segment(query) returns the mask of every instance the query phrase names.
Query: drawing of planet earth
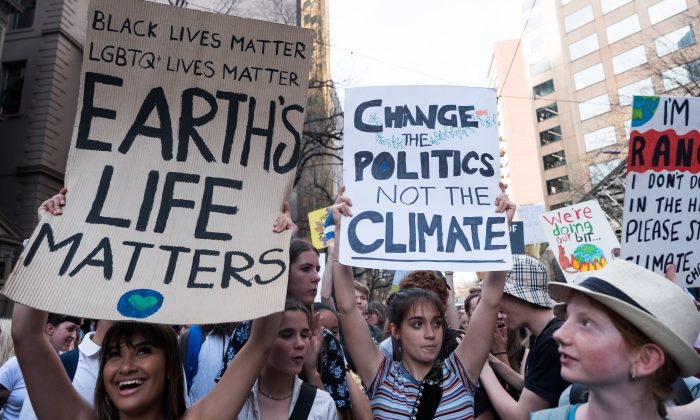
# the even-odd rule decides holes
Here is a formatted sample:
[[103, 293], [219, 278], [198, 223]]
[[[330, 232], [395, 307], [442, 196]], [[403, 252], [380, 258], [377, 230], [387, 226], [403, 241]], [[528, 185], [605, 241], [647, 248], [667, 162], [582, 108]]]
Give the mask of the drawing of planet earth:
[[572, 265], [580, 271], [583, 272], [597, 270], [607, 265], [607, 261], [603, 252], [600, 248], [592, 244], [582, 244], [575, 249], [572, 255], [573, 258]]

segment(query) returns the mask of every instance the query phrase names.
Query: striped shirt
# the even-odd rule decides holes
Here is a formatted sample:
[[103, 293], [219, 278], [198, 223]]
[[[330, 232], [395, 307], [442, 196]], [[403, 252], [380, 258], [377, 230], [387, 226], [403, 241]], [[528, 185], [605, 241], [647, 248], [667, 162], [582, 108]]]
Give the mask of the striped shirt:
[[[400, 419], [404, 420], [409, 417], [416, 402], [421, 383], [413, 378], [406, 370], [401, 362], [393, 362], [385, 356], [372, 383], [368, 389], [368, 394], [375, 419], [386, 420]], [[458, 420], [473, 419], [473, 397], [476, 387], [469, 378], [467, 373], [454, 351], [448, 358], [443, 361], [443, 394], [434, 419], [453, 419]]]

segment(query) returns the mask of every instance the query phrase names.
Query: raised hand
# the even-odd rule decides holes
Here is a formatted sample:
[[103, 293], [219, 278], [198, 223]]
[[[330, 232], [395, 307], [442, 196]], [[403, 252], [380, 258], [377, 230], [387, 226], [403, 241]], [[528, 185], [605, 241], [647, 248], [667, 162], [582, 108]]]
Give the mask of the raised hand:
[[278, 233], [283, 232], [287, 230], [296, 231], [298, 228], [296, 224], [292, 220], [291, 216], [291, 212], [289, 203], [286, 200], [283, 205], [282, 213], [278, 216], [273, 224], [273, 232]]
[[49, 199], [41, 203], [38, 209], [38, 215], [40, 219], [47, 214], [51, 214], [57, 216], [62, 214], [62, 208], [66, 203], [66, 196], [67, 190], [64, 186], [58, 193]]
[[334, 205], [330, 207], [331, 212], [335, 224], [338, 225], [340, 224], [341, 216], [352, 216], [352, 212], [350, 210], [350, 206], [352, 206], [352, 202], [349, 197], [344, 195], [345, 190], [345, 186], [341, 186], [337, 197]]

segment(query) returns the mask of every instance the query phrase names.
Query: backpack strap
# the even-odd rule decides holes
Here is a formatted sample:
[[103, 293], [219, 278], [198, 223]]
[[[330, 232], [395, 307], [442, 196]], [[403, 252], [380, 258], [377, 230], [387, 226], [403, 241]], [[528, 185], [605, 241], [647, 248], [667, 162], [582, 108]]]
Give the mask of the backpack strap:
[[187, 336], [183, 335], [183, 339], [187, 343], [181, 343], [183, 348], [186, 350], [184, 355], [185, 367], [185, 373], [188, 393], [191, 388], [194, 378], [198, 371], [198, 357], [205, 337], [200, 326], [196, 325], [191, 325], [187, 332]]
[[688, 404], [694, 401], [693, 396], [683, 378], [680, 378], [674, 382], [672, 386], [674, 392], [674, 396], [673, 400], [675, 404], [679, 406]]
[[312, 385], [305, 382], [302, 382], [297, 400], [293, 410], [288, 420], [306, 420], [308, 417], [312, 407], [318, 389]]
[[76, 372], [79, 359], [79, 348], [74, 349], [60, 355], [60, 359], [62, 364], [68, 375], [71, 382], [73, 381]]
[[569, 404], [573, 405], [578, 404], [586, 403], [588, 400], [588, 388], [580, 383], [573, 383], [570, 389], [569, 400]]

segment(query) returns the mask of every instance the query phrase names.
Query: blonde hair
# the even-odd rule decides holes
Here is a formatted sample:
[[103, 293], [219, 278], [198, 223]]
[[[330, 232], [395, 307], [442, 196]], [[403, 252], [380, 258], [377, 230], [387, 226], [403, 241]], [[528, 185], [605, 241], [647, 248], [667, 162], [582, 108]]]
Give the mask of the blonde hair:
[[14, 346], [11, 336], [11, 319], [5, 318], [0, 318], [0, 365], [2, 365], [9, 359], [15, 355]]

